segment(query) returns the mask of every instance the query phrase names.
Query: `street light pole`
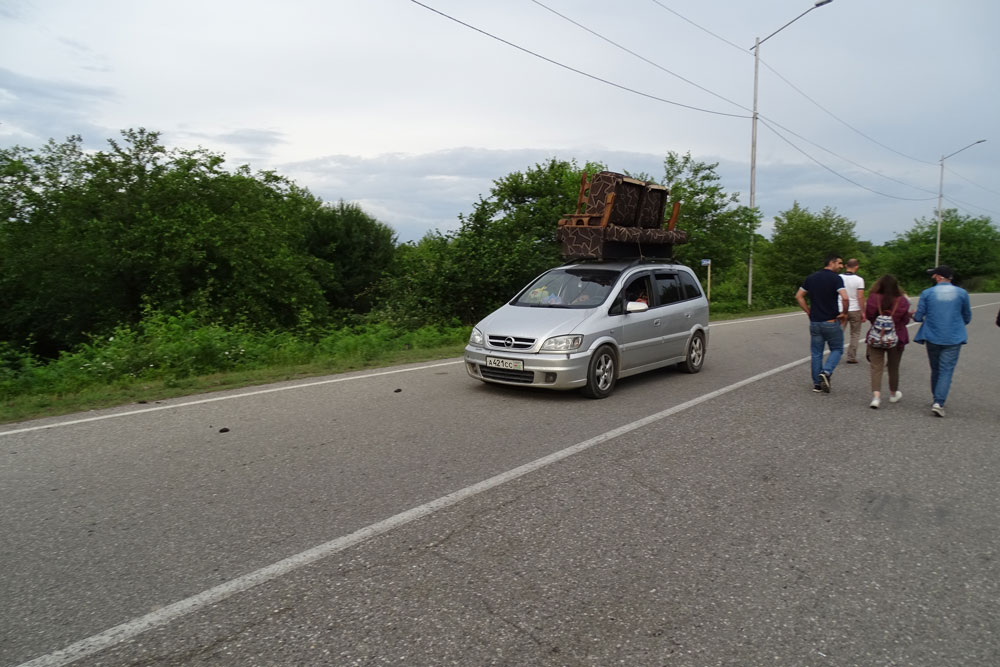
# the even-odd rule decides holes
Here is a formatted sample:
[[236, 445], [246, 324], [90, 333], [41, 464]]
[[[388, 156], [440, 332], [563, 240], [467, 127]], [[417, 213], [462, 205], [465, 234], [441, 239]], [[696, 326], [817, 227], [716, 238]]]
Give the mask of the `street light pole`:
[[942, 211], [944, 168], [944, 161], [949, 158], [975, 145], [985, 142], [985, 139], [980, 139], [940, 159], [940, 169], [939, 192], [937, 211], [937, 227], [936, 244], [934, 266], [939, 266], [940, 260], [940, 244], [942, 221]]
[[[759, 52], [760, 40], [757, 36], [753, 49], [755, 54], [752, 123], [752, 130], [750, 176], [749, 203], [751, 210], [755, 208], [755, 182], [758, 112], [758, 87], [759, 65]], [[747, 301], [748, 307], [752, 305], [753, 261], [754, 232], [751, 224], [750, 244], [748, 258], [748, 278]]]
[[[752, 121], [752, 131], [750, 173], [749, 205], [752, 210], [755, 206], [756, 178], [757, 127], [758, 121], [758, 91], [759, 69], [759, 49], [761, 44], [810, 12], [819, 7], [829, 4], [834, 0], [816, 0], [813, 6], [763, 39], [757, 38], [752, 49], [755, 55]], [[748, 274], [747, 305], [752, 306], [753, 262], [754, 233], [751, 231], [748, 259]]]

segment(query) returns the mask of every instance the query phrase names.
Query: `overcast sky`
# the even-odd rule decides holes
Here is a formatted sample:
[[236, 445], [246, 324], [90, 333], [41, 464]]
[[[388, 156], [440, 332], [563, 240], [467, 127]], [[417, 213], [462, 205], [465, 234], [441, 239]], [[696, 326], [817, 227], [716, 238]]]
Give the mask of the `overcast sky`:
[[[663, 176], [662, 160], [670, 150], [718, 165], [725, 189], [749, 201], [755, 37], [765, 38], [813, 6], [812, 0], [430, 0], [281, 0], [1, 0], [0, 5], [0, 146], [37, 146], [80, 133], [87, 148], [102, 148], [125, 127], [157, 129], [168, 146], [206, 148], [226, 154], [230, 164], [277, 170], [325, 200], [354, 202], [396, 230], [399, 241], [417, 240], [430, 229], [452, 230], [496, 179], [552, 158], [603, 162], [612, 170]], [[880, 244], [936, 213], [941, 158], [983, 138], [987, 140], [945, 160], [944, 207], [1000, 221], [1000, 45], [1000, 4], [994, 0], [832, 0], [789, 25], [761, 45], [756, 199], [769, 235], [773, 216], [797, 202], [815, 212], [827, 206], [856, 222], [858, 237]]]

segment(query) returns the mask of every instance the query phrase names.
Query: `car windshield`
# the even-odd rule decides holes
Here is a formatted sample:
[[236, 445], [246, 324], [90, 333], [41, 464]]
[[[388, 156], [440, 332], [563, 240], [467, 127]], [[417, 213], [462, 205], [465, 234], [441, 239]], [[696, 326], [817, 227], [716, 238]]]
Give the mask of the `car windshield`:
[[565, 308], [594, 308], [606, 301], [620, 272], [612, 270], [583, 267], [557, 269], [547, 272], [526, 288], [511, 304], [515, 306]]

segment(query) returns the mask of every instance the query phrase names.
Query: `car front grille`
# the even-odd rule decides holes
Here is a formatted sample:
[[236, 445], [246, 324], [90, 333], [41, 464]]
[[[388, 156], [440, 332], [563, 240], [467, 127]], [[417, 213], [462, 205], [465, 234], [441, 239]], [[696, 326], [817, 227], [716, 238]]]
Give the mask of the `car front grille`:
[[531, 338], [497, 335], [488, 335], [488, 344], [491, 348], [515, 350], [526, 350], [532, 348], [535, 343], [535, 339]]
[[534, 371], [521, 371], [489, 367], [482, 365], [480, 368], [480, 373], [484, 378], [497, 381], [526, 384], [532, 384], [534, 379]]

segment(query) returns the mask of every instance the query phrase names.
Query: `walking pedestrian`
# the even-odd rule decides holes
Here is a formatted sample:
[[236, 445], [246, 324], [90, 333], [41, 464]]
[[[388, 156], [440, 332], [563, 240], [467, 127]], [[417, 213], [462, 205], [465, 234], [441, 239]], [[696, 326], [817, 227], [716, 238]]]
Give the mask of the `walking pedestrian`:
[[892, 348], [878, 347], [870, 343], [866, 343], [867, 351], [866, 356], [870, 364], [870, 375], [873, 398], [870, 403], [870, 408], [877, 409], [881, 406], [881, 393], [882, 377], [886, 368], [888, 376], [889, 403], [897, 403], [902, 397], [902, 393], [899, 389], [899, 368], [904, 347], [909, 341], [907, 325], [911, 318], [909, 300], [900, 288], [897, 280], [892, 274], [885, 274], [875, 282], [871, 290], [865, 308], [865, 317], [874, 327], [876, 318], [880, 315], [891, 315], [897, 342]]
[[[830, 253], [826, 258], [824, 268], [807, 276], [797, 291], [795, 297], [802, 310], [806, 313], [810, 320], [811, 370], [814, 392], [830, 392], [833, 372], [843, 353], [843, 330], [840, 323], [847, 319], [848, 297], [841, 276], [836, 273], [843, 268], [842, 256]], [[829, 354], [824, 362], [824, 347], [829, 347]], [[805, 298], [808, 293], [809, 299], [808, 305]]]
[[916, 343], [925, 344], [931, 371], [931, 388], [933, 397], [932, 414], [941, 417], [945, 416], [944, 408], [961, 348], [967, 341], [966, 325], [971, 322], [971, 309], [968, 291], [952, 284], [953, 272], [946, 264], [927, 270], [936, 284], [922, 292], [913, 320], [922, 323], [914, 339]]
[[865, 280], [857, 273], [860, 267], [859, 259], [851, 258], [845, 264], [846, 272], [841, 276], [847, 293], [849, 305], [848, 307], [846, 325], [850, 327], [849, 340], [846, 349], [846, 364], [857, 364], [857, 351], [862, 325], [865, 318], [865, 305], [864, 296]]

